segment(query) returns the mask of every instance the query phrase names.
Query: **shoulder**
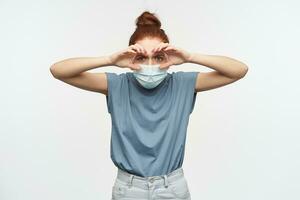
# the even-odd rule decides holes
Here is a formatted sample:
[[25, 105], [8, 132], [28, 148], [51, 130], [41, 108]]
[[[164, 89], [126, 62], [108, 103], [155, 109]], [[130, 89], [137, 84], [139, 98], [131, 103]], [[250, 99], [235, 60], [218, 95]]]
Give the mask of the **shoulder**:
[[172, 72], [171, 74], [174, 79], [177, 79], [182, 81], [185, 80], [190, 80], [192, 81], [197, 78], [197, 76], [199, 72], [197, 71], [178, 71], [176, 72]]
[[127, 74], [126, 72], [120, 73], [119, 74], [114, 72], [105, 72], [107, 79], [108, 82], [121, 82], [127, 79], [129, 79], [129, 75], [127, 71]]
[[123, 78], [128, 75], [125, 74], [127, 73], [118, 73], [120, 74], [113, 72], [105, 72], [106, 76], [113, 79]]
[[127, 77], [126, 73], [118, 73], [120, 74], [113, 72], [105, 72], [107, 80], [108, 88], [116, 90], [117, 88], [121, 88], [125, 83], [126, 85], [127, 79]]

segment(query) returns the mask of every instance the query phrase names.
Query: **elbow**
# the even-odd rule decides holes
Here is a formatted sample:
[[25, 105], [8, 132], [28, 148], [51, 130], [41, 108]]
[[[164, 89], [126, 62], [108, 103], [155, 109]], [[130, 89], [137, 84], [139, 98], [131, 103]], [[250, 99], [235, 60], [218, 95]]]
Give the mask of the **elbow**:
[[243, 77], [247, 74], [248, 70], [248, 66], [246, 64], [245, 66], [244, 64], [243, 68], [242, 72], [243, 70], [242, 77]]
[[50, 72], [54, 78], [59, 79], [59, 77], [60, 77], [58, 72], [57, 72], [55, 64], [53, 64], [52, 66], [51, 64], [49, 71], [50, 69]]
[[241, 79], [242, 78], [247, 74], [248, 70], [248, 66], [247, 65], [243, 65], [240, 69], [236, 76], [236, 78]]

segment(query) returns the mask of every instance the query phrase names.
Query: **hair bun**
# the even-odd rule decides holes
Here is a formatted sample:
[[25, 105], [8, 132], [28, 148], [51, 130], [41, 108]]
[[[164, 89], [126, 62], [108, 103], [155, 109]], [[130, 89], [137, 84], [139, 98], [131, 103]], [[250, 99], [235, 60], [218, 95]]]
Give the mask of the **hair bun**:
[[161, 40], [162, 42], [169, 43], [169, 41], [168, 37], [164, 31], [161, 27], [161, 22], [156, 15], [157, 14], [152, 13], [147, 10], [143, 11], [135, 20], [136, 28], [134, 32], [130, 37], [129, 44], [130, 45], [136, 44], [139, 41], [144, 39], [145, 38], [153, 38]]
[[160, 29], [161, 25], [161, 24], [160, 20], [156, 17], [154, 13], [150, 13], [149, 11], [144, 11], [136, 20], [136, 24], [137, 28], [141, 27], [142, 26], [154, 26]]

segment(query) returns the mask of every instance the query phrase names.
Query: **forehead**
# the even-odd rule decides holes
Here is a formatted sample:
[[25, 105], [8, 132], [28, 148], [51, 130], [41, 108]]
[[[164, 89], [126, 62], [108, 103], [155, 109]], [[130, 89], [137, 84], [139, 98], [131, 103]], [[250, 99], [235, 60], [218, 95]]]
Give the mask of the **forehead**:
[[143, 39], [136, 42], [136, 43], [140, 45], [147, 51], [148, 55], [152, 55], [151, 51], [156, 47], [158, 47], [159, 44], [162, 43], [162, 40], [161, 40], [157, 38], [145, 38]]

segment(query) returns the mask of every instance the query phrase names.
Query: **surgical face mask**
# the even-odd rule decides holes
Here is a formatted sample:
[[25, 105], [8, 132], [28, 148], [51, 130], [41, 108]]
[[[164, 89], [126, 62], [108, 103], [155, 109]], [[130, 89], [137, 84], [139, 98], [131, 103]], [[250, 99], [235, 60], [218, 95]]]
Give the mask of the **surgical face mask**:
[[149, 89], [153, 88], [160, 84], [165, 78], [167, 75], [167, 69], [160, 69], [159, 66], [160, 66], [159, 64], [153, 65], [140, 64], [138, 65], [142, 68], [139, 70], [134, 70], [133, 74], [134, 76], [141, 85], [146, 88]]

